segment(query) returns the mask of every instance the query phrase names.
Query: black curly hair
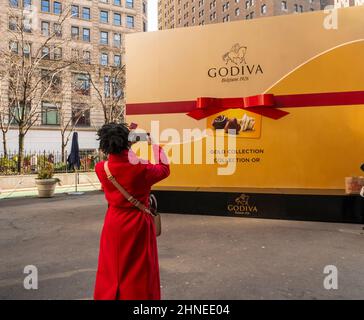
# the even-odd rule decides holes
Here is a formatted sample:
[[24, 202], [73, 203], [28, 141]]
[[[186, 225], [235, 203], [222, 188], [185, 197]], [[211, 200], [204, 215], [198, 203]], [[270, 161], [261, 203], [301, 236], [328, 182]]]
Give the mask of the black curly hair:
[[130, 131], [126, 123], [110, 123], [104, 125], [99, 129], [97, 133], [100, 144], [100, 148], [104, 154], [117, 154], [129, 148], [130, 145], [128, 139], [129, 133]]

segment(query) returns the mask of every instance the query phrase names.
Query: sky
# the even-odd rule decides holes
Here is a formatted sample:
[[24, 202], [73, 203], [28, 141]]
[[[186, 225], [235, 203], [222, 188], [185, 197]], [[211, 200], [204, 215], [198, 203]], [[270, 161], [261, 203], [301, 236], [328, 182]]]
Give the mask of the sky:
[[158, 0], [149, 0], [148, 3], [148, 31], [154, 31], [158, 30]]

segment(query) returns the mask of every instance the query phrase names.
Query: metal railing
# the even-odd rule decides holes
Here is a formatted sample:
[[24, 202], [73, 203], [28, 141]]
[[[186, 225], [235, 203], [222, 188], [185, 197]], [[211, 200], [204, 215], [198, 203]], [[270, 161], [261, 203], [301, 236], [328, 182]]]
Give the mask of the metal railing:
[[[58, 151], [28, 151], [24, 153], [23, 169], [22, 174], [37, 174], [40, 167], [45, 165], [48, 162], [52, 163], [54, 167], [54, 173], [63, 173], [74, 172], [73, 168], [70, 168], [67, 162], [68, 155], [66, 151], [62, 158], [62, 153]], [[0, 175], [15, 175], [19, 174], [17, 166], [18, 160], [18, 152], [8, 152], [6, 157], [4, 153], [0, 153]], [[100, 154], [95, 150], [80, 150], [80, 159], [81, 165], [78, 171], [83, 172], [89, 172], [94, 170], [96, 163], [100, 161]]]

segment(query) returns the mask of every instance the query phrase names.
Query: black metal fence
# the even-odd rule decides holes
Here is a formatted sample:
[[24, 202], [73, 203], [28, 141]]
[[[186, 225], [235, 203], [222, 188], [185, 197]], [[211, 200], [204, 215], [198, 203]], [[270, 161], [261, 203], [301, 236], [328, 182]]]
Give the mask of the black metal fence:
[[[54, 173], [63, 173], [74, 172], [73, 168], [70, 168], [67, 163], [67, 159], [68, 155], [66, 151], [62, 158], [62, 153], [58, 151], [51, 152], [49, 151], [24, 152], [24, 157], [22, 174], [37, 174], [40, 167], [45, 165], [48, 162], [52, 163], [54, 168]], [[14, 175], [19, 174], [18, 169], [18, 152], [8, 152], [7, 156], [0, 152], [0, 175]], [[80, 155], [81, 165], [79, 171], [82, 172], [86, 172], [93, 171], [96, 163], [99, 162], [102, 155], [95, 150], [80, 150]]]

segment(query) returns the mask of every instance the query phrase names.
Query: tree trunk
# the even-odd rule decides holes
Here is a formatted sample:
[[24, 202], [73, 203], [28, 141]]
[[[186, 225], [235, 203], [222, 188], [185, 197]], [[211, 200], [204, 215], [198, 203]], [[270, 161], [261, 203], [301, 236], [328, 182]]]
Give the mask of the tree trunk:
[[8, 155], [7, 150], [7, 143], [6, 136], [6, 132], [3, 131], [2, 133], [3, 135], [3, 142], [2, 140], [3, 144], [4, 156], [6, 159]]
[[18, 173], [22, 174], [24, 170], [24, 141], [25, 135], [22, 129], [19, 130], [18, 143], [18, 156], [17, 169]]
[[65, 163], [66, 159], [65, 158], [65, 150], [66, 146], [64, 142], [64, 138], [62, 135], [62, 140], [61, 151], [62, 159], [62, 163]]

